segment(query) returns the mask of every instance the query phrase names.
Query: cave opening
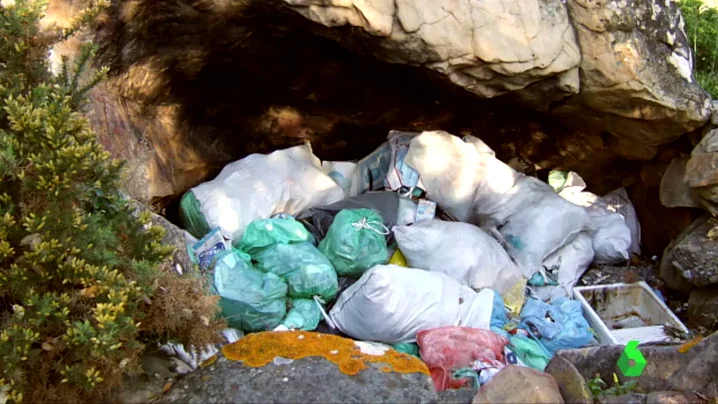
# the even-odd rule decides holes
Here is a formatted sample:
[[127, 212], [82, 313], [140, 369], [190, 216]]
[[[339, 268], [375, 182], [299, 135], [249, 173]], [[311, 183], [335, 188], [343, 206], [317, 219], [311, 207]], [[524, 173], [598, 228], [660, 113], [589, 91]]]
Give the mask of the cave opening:
[[[340, 161], [361, 159], [383, 142], [390, 130], [414, 131], [443, 130], [456, 135], [472, 134], [484, 140], [505, 163], [544, 179], [551, 168], [575, 170], [588, 182], [588, 190], [601, 195], [619, 186], [630, 186], [640, 178], [642, 163], [595, 151], [610, 148], [611, 136], [588, 136], [578, 127], [549, 114], [523, 105], [510, 96], [482, 99], [422, 67], [388, 63], [350, 49], [307, 28], [308, 21], [302, 22], [261, 2], [139, 0], [118, 3], [96, 31], [101, 45], [98, 62], [110, 66], [111, 81], [123, 98], [137, 104], [146, 119], [162, 120], [162, 107], [173, 107], [173, 133], [161, 139], [151, 133], [148, 141], [153, 147], [167, 149], [157, 160], [158, 170], [175, 182], [167, 190], [150, 195], [148, 200], [176, 224], [179, 197], [190, 188], [215, 176], [226, 164], [252, 153], [265, 153], [310, 141], [315, 154], [322, 160]], [[351, 37], [352, 27], [335, 27], [336, 34]], [[668, 241], [657, 242], [652, 251], [659, 251]], [[639, 197], [652, 200], [645, 192]]]

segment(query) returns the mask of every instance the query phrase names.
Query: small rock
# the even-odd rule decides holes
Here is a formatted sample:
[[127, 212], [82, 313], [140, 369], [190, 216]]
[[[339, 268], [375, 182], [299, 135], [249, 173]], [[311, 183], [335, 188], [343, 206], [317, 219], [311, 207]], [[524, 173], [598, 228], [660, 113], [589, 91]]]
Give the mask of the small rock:
[[494, 403], [500, 402], [509, 403], [564, 403], [556, 381], [551, 375], [523, 366], [510, 365], [504, 368], [479, 390], [473, 401], [473, 404]]
[[564, 358], [560, 357], [554, 357], [544, 371], [551, 375], [555, 379], [558, 384], [560, 393], [566, 402], [570, 403], [593, 404], [593, 396], [584, 377], [579, 372], [574, 365]]
[[699, 287], [718, 283], [718, 242], [710, 239], [707, 234], [718, 224], [707, 215], [694, 221], [666, 250], [661, 265], [661, 276], [671, 288], [686, 291], [686, 283]]
[[702, 326], [712, 330], [718, 322], [718, 285], [715, 285], [697, 289], [692, 292], [688, 301], [688, 318], [690, 326]]
[[642, 404], [646, 403], [646, 396], [642, 394], [624, 394], [626, 395], [614, 396], [604, 396], [599, 398], [599, 404]]
[[665, 391], [663, 392], [656, 392], [648, 394], [646, 398], [646, 403], [657, 404], [687, 404], [701, 402], [702, 400], [696, 395], [692, 393], [687, 393], [671, 391]]

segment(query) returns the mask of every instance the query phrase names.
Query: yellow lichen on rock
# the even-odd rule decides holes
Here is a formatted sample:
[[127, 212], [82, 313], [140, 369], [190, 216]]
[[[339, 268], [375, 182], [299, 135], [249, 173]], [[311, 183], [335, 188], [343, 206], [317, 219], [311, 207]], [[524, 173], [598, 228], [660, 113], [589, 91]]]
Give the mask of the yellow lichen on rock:
[[222, 353], [228, 360], [242, 361], [246, 366], [259, 367], [267, 365], [278, 356], [291, 359], [298, 359], [314, 356], [322, 357], [336, 364], [342, 373], [354, 375], [367, 367], [367, 363], [382, 363], [387, 365], [381, 369], [386, 372], [391, 371], [401, 373], [423, 373], [428, 375], [429, 371], [425, 364], [417, 358], [391, 349], [380, 355], [369, 355], [362, 353], [352, 340], [332, 335], [312, 332], [290, 331], [286, 332], [266, 332], [251, 334], [231, 344], [225, 345], [222, 349]]

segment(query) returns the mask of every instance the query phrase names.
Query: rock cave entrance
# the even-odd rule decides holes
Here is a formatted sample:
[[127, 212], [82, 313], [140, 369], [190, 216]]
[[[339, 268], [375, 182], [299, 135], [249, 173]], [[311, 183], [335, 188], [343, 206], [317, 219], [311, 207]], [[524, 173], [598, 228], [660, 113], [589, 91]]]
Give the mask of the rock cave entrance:
[[[166, 182], [144, 196], [176, 223], [177, 203], [183, 192], [203, 181], [213, 178], [225, 164], [255, 152], [264, 153], [310, 141], [316, 155], [323, 160], [349, 160], [362, 158], [384, 141], [389, 130], [445, 130], [454, 134], [473, 134], [488, 143], [502, 160], [531, 173], [538, 167], [538, 176], [545, 176], [551, 168], [574, 169], [586, 180], [591, 191], [602, 194], [620, 186], [640, 183], [645, 162], [633, 161], [619, 157], [613, 152], [599, 153], [595, 150], [611, 149], [612, 135], [586, 136], [579, 127], [546, 112], [523, 106], [511, 95], [482, 99], [426, 69], [381, 61], [369, 55], [358, 53], [313, 32], [316, 24], [296, 18], [295, 12], [262, 2], [138, 0], [118, 3], [97, 30], [102, 46], [99, 61], [111, 67], [111, 80], [120, 98], [137, 106], [133, 113], [153, 122], [133, 130], [134, 136], [160, 155], [140, 158], [147, 151], [131, 152], [129, 164], [132, 171], [136, 159], [151, 159], [156, 182]], [[633, 195], [642, 222], [662, 214], [655, 181]], [[676, 153], [690, 151], [691, 143], [683, 138], [660, 149], [653, 164], [666, 164]], [[656, 253], [666, 245], [672, 234], [659, 231], [665, 222], [657, 227], [643, 227], [645, 231], [662, 233], [648, 251]], [[331, 28], [335, 34], [357, 39], [354, 27]], [[685, 222], [687, 213], [676, 215], [675, 209], [669, 216]], [[556, 107], [547, 102], [546, 110]]]

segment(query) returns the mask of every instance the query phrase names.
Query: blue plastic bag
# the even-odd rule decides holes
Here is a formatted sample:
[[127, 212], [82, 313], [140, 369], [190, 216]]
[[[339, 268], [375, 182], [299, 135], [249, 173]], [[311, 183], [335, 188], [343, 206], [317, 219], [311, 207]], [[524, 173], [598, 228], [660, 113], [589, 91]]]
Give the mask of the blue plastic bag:
[[580, 302], [564, 297], [560, 297], [550, 304], [531, 298], [527, 300], [520, 314], [521, 320], [520, 328], [525, 329], [534, 334], [552, 357], [558, 349], [566, 349], [579, 348], [591, 342], [593, 337], [590, 331], [590, 326], [583, 316]]

